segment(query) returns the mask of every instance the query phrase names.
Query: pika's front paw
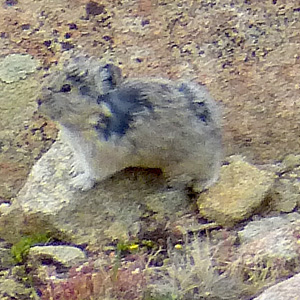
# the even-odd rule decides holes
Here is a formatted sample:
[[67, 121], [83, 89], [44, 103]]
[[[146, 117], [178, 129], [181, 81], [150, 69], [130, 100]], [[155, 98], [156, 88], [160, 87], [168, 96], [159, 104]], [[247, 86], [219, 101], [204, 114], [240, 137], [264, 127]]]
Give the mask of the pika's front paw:
[[71, 179], [71, 184], [75, 189], [83, 191], [86, 191], [90, 189], [94, 186], [95, 182], [95, 180], [88, 175], [84, 173], [83, 173], [81, 174], [80, 174]]
[[72, 177], [78, 176], [78, 175], [84, 171], [84, 169], [82, 165], [79, 160], [74, 160], [71, 165], [71, 167], [70, 172], [69, 172]]

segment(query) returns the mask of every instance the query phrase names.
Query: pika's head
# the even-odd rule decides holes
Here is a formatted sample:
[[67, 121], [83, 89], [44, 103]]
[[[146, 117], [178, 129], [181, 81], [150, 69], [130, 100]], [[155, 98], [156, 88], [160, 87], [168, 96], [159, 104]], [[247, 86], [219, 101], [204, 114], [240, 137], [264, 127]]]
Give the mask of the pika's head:
[[90, 126], [90, 118], [95, 119], [95, 115], [101, 111], [101, 107], [98, 105], [97, 100], [100, 96], [108, 93], [116, 87], [121, 82], [122, 78], [121, 73], [119, 68], [110, 64], [100, 65], [91, 59], [86, 59], [82, 57], [77, 57], [64, 65], [61, 69], [53, 72], [45, 76], [40, 98], [38, 99], [39, 111], [52, 119], [65, 126]]

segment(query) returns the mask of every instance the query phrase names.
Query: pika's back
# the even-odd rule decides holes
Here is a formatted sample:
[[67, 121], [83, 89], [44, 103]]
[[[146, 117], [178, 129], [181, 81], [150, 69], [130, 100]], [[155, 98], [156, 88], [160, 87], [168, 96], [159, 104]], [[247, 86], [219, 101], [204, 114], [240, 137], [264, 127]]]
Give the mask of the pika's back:
[[107, 93], [98, 97], [97, 101], [100, 106], [108, 107], [111, 113], [110, 118], [106, 119], [106, 124], [97, 127], [100, 133], [103, 128], [103, 135], [106, 140], [115, 135], [122, 137], [129, 130], [133, 130], [138, 127], [149, 124], [159, 126], [163, 132], [162, 126], [167, 130], [171, 130], [175, 132], [176, 126], [182, 127], [182, 124], [194, 126], [200, 126], [205, 130], [213, 130], [217, 131], [220, 127], [220, 120], [219, 111], [215, 103], [204, 86], [189, 83], [180, 81], [176, 82], [161, 78], [142, 78], [140, 79], [132, 79], [126, 80], [121, 83], [115, 88]]

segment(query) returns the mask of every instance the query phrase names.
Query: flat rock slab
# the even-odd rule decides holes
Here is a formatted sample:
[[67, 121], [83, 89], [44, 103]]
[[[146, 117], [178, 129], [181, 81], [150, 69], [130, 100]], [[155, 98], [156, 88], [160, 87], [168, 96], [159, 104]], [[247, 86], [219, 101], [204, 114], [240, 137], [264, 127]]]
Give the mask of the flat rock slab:
[[250, 221], [243, 229], [238, 232], [240, 243], [248, 243], [254, 240], [260, 239], [262, 235], [265, 237], [279, 229], [281, 229], [287, 226], [290, 226], [292, 222], [296, 221], [300, 222], [300, 214], [296, 212], [273, 217], [263, 218], [259, 220]]
[[293, 215], [290, 219], [279, 217], [267, 218], [260, 221], [255, 221], [246, 226], [247, 228], [239, 233], [239, 240], [242, 244], [236, 251], [236, 259], [230, 267], [240, 278], [251, 278], [251, 282], [255, 285], [260, 286], [267, 286], [274, 283], [279, 280], [295, 274], [299, 271], [299, 240], [300, 220], [299, 215]]

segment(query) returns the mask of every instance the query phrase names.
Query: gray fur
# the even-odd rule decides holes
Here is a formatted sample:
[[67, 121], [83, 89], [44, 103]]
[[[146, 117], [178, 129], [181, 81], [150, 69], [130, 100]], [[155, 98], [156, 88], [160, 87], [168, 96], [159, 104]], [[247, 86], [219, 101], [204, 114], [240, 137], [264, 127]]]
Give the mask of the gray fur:
[[127, 167], [161, 168], [171, 185], [180, 188], [191, 186], [197, 191], [207, 188], [217, 180], [221, 161], [222, 148], [220, 117], [218, 107], [204, 86], [189, 82], [181, 81], [172, 81], [160, 78], [147, 78], [123, 80], [120, 71], [116, 66], [108, 65], [103, 66], [91, 59], [80, 58], [67, 64], [62, 71], [53, 72], [46, 81], [43, 88], [40, 111], [59, 123], [63, 136], [73, 149], [76, 161], [76, 176], [73, 181], [74, 185], [84, 190], [91, 188], [95, 182], [100, 181]]

